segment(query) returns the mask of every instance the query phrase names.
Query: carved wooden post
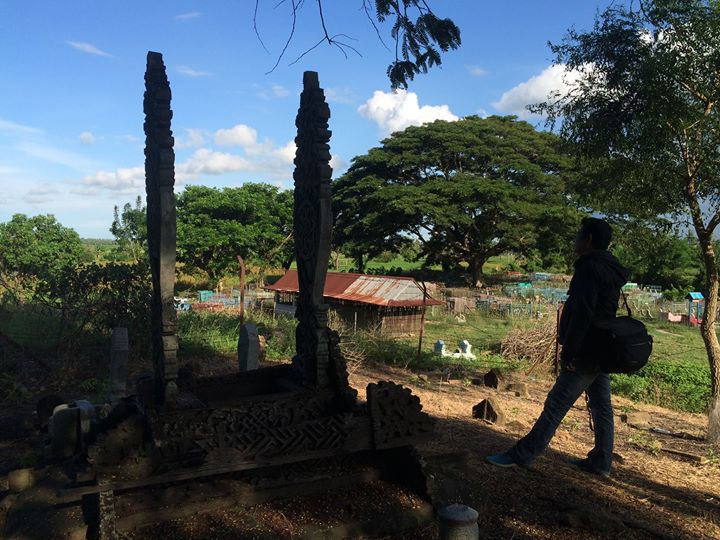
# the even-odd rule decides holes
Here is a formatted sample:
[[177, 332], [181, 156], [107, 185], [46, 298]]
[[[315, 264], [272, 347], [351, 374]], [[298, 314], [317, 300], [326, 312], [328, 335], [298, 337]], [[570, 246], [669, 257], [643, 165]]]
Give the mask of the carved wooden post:
[[294, 221], [295, 252], [298, 271], [299, 293], [295, 317], [299, 320], [296, 331], [296, 356], [292, 361], [306, 385], [323, 386], [328, 385], [329, 333], [327, 326], [328, 307], [324, 302], [323, 294], [330, 253], [332, 222], [330, 181], [332, 172], [329, 162], [331, 158], [329, 143], [331, 133], [328, 129], [330, 111], [319, 83], [317, 72], [304, 72], [300, 107], [296, 118], [297, 136], [295, 140], [297, 147], [295, 160]]
[[177, 351], [176, 318], [173, 299], [175, 279], [176, 241], [176, 215], [174, 191], [174, 141], [171, 129], [172, 112], [170, 108], [171, 92], [161, 53], [148, 52], [145, 79], [144, 111], [145, 115], [144, 129], [146, 136], [145, 161], [147, 204], [148, 243], [153, 285], [152, 312], [153, 358], [155, 373], [156, 396], [158, 403], [172, 402], [177, 392]]

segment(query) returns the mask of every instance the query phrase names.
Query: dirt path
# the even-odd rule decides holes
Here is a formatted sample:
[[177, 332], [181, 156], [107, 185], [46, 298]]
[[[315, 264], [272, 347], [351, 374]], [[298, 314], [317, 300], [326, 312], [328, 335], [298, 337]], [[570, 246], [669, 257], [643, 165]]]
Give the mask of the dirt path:
[[[578, 402], [561, 426], [548, 451], [538, 459], [531, 470], [494, 468], [483, 460], [485, 455], [507, 449], [519, 437], [527, 432], [540, 411], [551, 381], [528, 381], [529, 397], [466, 384], [462, 381], [439, 382], [439, 377], [431, 374], [421, 377], [410, 372], [385, 366], [363, 366], [351, 375], [351, 383], [363, 398], [368, 383], [387, 378], [408, 386], [421, 398], [424, 409], [437, 419], [436, 436], [418, 450], [425, 456], [453, 453], [466, 457], [446, 462], [431, 459], [428, 467], [435, 497], [448, 503], [461, 502], [476, 508], [480, 514], [481, 538], [526, 539], [626, 538], [631, 539], [669, 538], [676, 539], [720, 538], [720, 467], [717, 456], [708, 464], [693, 462], [681, 455], [662, 452], [660, 448], [706, 457], [710, 449], [700, 442], [669, 437], [633, 428], [622, 422], [619, 416], [630, 411], [647, 412], [652, 426], [696, 436], [703, 435], [706, 419], [701, 416], [637, 404], [622, 398], [614, 398], [616, 417], [616, 451], [619, 455], [611, 479], [603, 479], [582, 473], [564, 462], [568, 457], [583, 457], [593, 444], [583, 400]], [[29, 440], [18, 418], [30, 414], [29, 402], [13, 411], [8, 407], [0, 418], [0, 462], [5, 470], [20, 463], [38, 442]], [[218, 533], [242, 518], [242, 512], [207, 514], [201, 519], [179, 524], [172, 536], [177, 538], [224, 537]], [[505, 412], [508, 421], [501, 427], [471, 418], [471, 407], [488, 396], [496, 396]], [[267, 511], [269, 516], [288, 511], [280, 502], [259, 507], [252, 516], [266, 525], [256, 514]], [[221, 367], [234, 370], [234, 358], [228, 358]], [[201, 536], [196, 535], [199, 522], [204, 527]]]
[[[551, 381], [529, 381], [530, 397], [524, 398], [508, 393], [455, 381], [440, 383], [431, 376], [427, 382], [400, 370], [379, 366], [360, 370], [352, 375], [351, 383], [360, 389], [377, 379], [392, 379], [410, 386], [421, 398], [425, 410], [438, 419], [437, 436], [420, 450], [427, 454], [467, 451], [466, 462], [439, 466], [431, 472], [436, 480], [436, 494], [450, 502], [464, 502], [480, 511], [481, 538], [720, 538], [720, 465], [691, 463], [686, 457], [659, 451], [660, 446], [696, 455], [707, 455], [709, 449], [701, 443], [663, 436], [630, 427], [618, 418], [625, 410], [648, 412], [653, 426], [702, 436], [706, 420], [701, 416], [641, 405], [622, 398], [614, 398], [616, 417], [616, 452], [620, 455], [610, 479], [603, 479], [577, 471], [564, 461], [571, 457], [583, 457], [592, 446], [593, 435], [589, 428], [583, 400], [579, 400], [559, 429], [548, 451], [536, 461], [532, 469], [498, 469], [484, 462], [484, 455], [504, 450], [528, 431], [540, 411]], [[507, 415], [507, 423], [501, 427], [472, 419], [471, 407], [486, 397], [495, 395]]]

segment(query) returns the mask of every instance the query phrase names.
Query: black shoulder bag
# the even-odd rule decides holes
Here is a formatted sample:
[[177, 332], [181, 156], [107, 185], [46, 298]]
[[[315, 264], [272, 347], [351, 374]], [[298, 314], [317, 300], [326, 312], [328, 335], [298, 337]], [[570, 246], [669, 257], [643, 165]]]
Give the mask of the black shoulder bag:
[[652, 351], [653, 339], [648, 333], [645, 325], [640, 321], [632, 317], [632, 312], [628, 304], [625, 294], [621, 292], [628, 315], [600, 321], [594, 323], [590, 333], [590, 343], [596, 360], [604, 373], [621, 373], [630, 374], [639, 370], [647, 364]]

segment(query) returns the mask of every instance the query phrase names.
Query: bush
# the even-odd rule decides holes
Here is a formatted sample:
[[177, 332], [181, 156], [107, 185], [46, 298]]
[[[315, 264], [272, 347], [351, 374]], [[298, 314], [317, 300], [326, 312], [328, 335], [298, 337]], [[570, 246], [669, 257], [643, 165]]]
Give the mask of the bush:
[[709, 367], [698, 364], [684, 364], [668, 362], [651, 362], [635, 375], [612, 374], [612, 388], [614, 392], [634, 400], [653, 404], [673, 409], [697, 413], [705, 413], [711, 397], [711, 383]]

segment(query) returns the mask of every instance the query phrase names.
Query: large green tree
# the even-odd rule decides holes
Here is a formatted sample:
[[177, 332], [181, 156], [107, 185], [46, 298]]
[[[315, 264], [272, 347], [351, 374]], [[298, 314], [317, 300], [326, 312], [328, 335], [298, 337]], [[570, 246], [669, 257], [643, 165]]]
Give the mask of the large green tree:
[[606, 174], [597, 176], [592, 186], [605, 208], [633, 215], [689, 215], [702, 255], [705, 269], [707, 301], [701, 331], [710, 364], [712, 384], [708, 437], [713, 443], [720, 444], [720, 346], [716, 332], [719, 287], [718, 266], [712, 238], [720, 222], [720, 113], [717, 108], [720, 97], [720, 4], [714, 0], [642, 0], [629, 6], [615, 5], [598, 15], [593, 30], [586, 32], [570, 30], [562, 43], [552, 46], [558, 65], [565, 65], [574, 82], [569, 92], [552, 97], [537, 109], [548, 114], [549, 122], [560, 121], [562, 135], [574, 144], [583, 155], [593, 158], [601, 157], [608, 165]]
[[198, 269], [206, 273], [212, 282], [217, 282], [225, 273], [237, 268], [237, 255], [242, 256], [246, 263], [259, 268], [261, 279], [267, 268], [290, 265], [293, 255], [292, 228], [293, 204], [291, 191], [281, 191], [277, 188], [266, 184], [246, 183], [240, 187], [219, 189], [202, 186], [188, 186], [177, 198], [177, 236], [178, 258], [190, 270]]
[[363, 257], [372, 257], [387, 249], [398, 249], [406, 241], [419, 241], [427, 263], [453, 267], [465, 263], [473, 285], [481, 278], [483, 265], [489, 258], [509, 251], [522, 254], [568, 249], [579, 216], [566, 195], [566, 185], [573, 172], [570, 159], [562, 150], [558, 136], [536, 130], [529, 124], [512, 117], [490, 117], [485, 119], [472, 116], [456, 122], [439, 121], [395, 133], [365, 155], [356, 157], [347, 173], [334, 183], [334, 206], [336, 214], [336, 242], [362, 266]]
[[88, 257], [79, 235], [73, 229], [62, 226], [53, 215], [40, 215], [29, 217], [23, 214], [15, 214], [10, 221], [0, 224], [0, 284], [15, 301], [29, 300], [41, 283], [56, 283], [58, 277], [68, 268], [73, 268]]
[[682, 235], [675, 228], [673, 223], [666, 219], [647, 221], [643, 220], [623, 219], [613, 223], [615, 234], [613, 241], [613, 252], [630, 271], [633, 281], [647, 285], [656, 285], [683, 298], [691, 290], [697, 290], [704, 276], [702, 269], [702, 257], [695, 238], [686, 234]]

